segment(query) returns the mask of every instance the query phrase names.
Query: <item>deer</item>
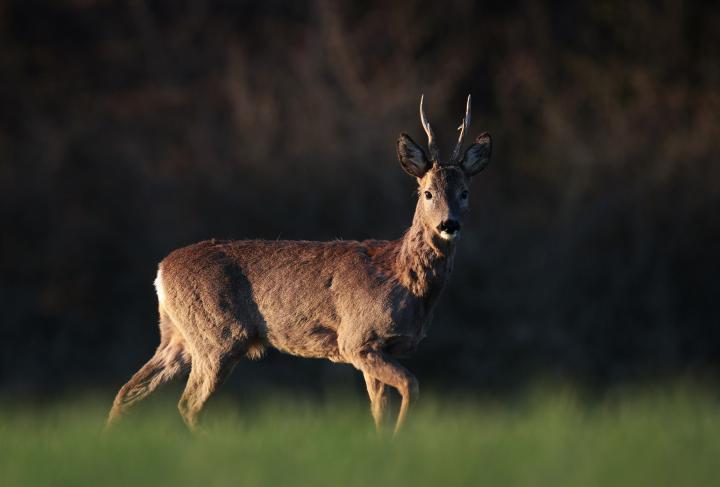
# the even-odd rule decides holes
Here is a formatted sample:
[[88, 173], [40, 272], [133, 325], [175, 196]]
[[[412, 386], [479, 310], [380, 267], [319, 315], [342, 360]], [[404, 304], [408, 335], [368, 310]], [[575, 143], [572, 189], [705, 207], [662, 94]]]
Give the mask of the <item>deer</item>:
[[397, 433], [403, 427], [410, 405], [418, 398], [419, 386], [417, 378], [397, 360], [413, 352], [425, 337], [438, 299], [451, 273], [464, 217], [468, 213], [470, 180], [488, 165], [492, 149], [491, 135], [483, 133], [462, 153], [464, 139], [471, 120], [469, 95], [456, 144], [449, 158], [441, 159], [433, 131], [420, 98], [420, 120], [428, 140], [426, 153], [409, 135], [401, 132], [396, 145], [398, 161], [406, 173], [417, 180], [418, 198], [411, 225], [399, 239], [391, 241], [372, 240], [356, 241], [208, 240], [172, 251], [159, 265], [154, 283], [158, 299], [160, 343], [151, 359], [118, 391], [106, 421], [109, 428], [133, 406], [172, 378], [190, 372], [177, 408], [190, 431], [196, 430], [200, 411], [242, 358], [259, 359], [268, 347], [299, 357], [328, 359], [332, 362], [349, 364], [363, 374], [376, 429], [381, 432], [390, 387], [398, 391], [401, 401], [393, 432]]

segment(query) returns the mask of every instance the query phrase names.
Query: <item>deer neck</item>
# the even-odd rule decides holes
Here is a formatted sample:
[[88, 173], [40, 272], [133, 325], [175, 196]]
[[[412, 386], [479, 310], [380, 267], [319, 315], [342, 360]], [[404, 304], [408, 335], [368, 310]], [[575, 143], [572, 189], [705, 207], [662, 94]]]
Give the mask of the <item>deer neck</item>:
[[415, 296], [423, 298], [430, 298], [439, 294], [443, 287], [452, 269], [455, 247], [454, 242], [443, 241], [435, 232], [425, 226], [422, 220], [420, 206], [420, 202], [418, 202], [411, 227], [406, 232], [400, 241], [396, 265], [400, 282]]

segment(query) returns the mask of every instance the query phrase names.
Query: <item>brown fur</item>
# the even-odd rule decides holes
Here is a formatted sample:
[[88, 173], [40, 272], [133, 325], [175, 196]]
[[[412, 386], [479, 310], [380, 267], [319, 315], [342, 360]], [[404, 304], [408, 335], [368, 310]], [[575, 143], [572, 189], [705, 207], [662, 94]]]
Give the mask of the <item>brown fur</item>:
[[[420, 196], [411, 228], [396, 241], [205, 241], [174, 251], [160, 263], [156, 283], [159, 300], [161, 342], [154, 356], [118, 393], [108, 419], [109, 424], [160, 385], [190, 368], [189, 380], [178, 406], [189, 427], [194, 428], [200, 409], [242, 357], [258, 358], [268, 345], [290, 354], [352, 364], [365, 375], [374, 420], [380, 427], [386, 396], [385, 385], [395, 388], [403, 398], [395, 429], [402, 425], [412, 398], [419, 391], [416, 378], [397, 361], [397, 357], [412, 352], [425, 336], [436, 302], [452, 268], [456, 240], [442, 239], [439, 225], [450, 218], [460, 220], [467, 209], [466, 195], [470, 175], [462, 165], [444, 165], [424, 159], [424, 153], [406, 136], [400, 137], [406, 154], [399, 154], [402, 165], [418, 178]], [[427, 190], [434, 196], [429, 201], [424, 195]], [[416, 160], [404, 160], [408, 153]]]

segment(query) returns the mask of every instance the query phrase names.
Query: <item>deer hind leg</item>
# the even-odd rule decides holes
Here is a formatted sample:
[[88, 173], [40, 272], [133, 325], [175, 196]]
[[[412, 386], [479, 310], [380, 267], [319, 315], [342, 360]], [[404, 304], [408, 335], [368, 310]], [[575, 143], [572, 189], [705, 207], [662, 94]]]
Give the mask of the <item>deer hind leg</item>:
[[178, 408], [183, 419], [190, 430], [196, 431], [198, 416], [206, 402], [224, 381], [237, 363], [238, 359], [235, 355], [217, 359], [205, 357], [201, 359], [195, 355], [193, 358], [191, 371], [184, 391], [178, 404]]
[[137, 372], [131, 378], [119, 391], [115, 398], [105, 426], [110, 427], [119, 420], [121, 416], [125, 413], [134, 405], [148, 396], [158, 387], [180, 374], [186, 370], [190, 360], [181, 337], [175, 337], [162, 341], [152, 358]]
[[402, 399], [399, 413], [396, 422], [394, 431], [395, 435], [401, 428], [404, 423], [410, 404], [418, 396], [418, 383], [416, 378], [405, 368], [392, 359], [386, 356], [381, 352], [373, 350], [368, 351], [366, 350], [357, 355], [353, 361], [353, 365], [367, 375], [382, 383], [394, 387], [399, 393]]
[[387, 402], [387, 396], [385, 388], [385, 384], [369, 375], [369, 374], [365, 372], [363, 373], [367, 388], [371, 404], [371, 411], [377, 431], [380, 432], [382, 428], [382, 424], [385, 414], [384, 415]]

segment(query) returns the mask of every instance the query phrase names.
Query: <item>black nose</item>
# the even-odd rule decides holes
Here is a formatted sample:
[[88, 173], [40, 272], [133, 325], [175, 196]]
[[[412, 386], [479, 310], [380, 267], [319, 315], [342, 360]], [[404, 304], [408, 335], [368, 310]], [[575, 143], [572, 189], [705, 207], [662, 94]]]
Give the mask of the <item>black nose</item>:
[[444, 231], [450, 234], [452, 234], [460, 230], [461, 226], [457, 220], [450, 219], [442, 222], [438, 227], [439, 231]]

